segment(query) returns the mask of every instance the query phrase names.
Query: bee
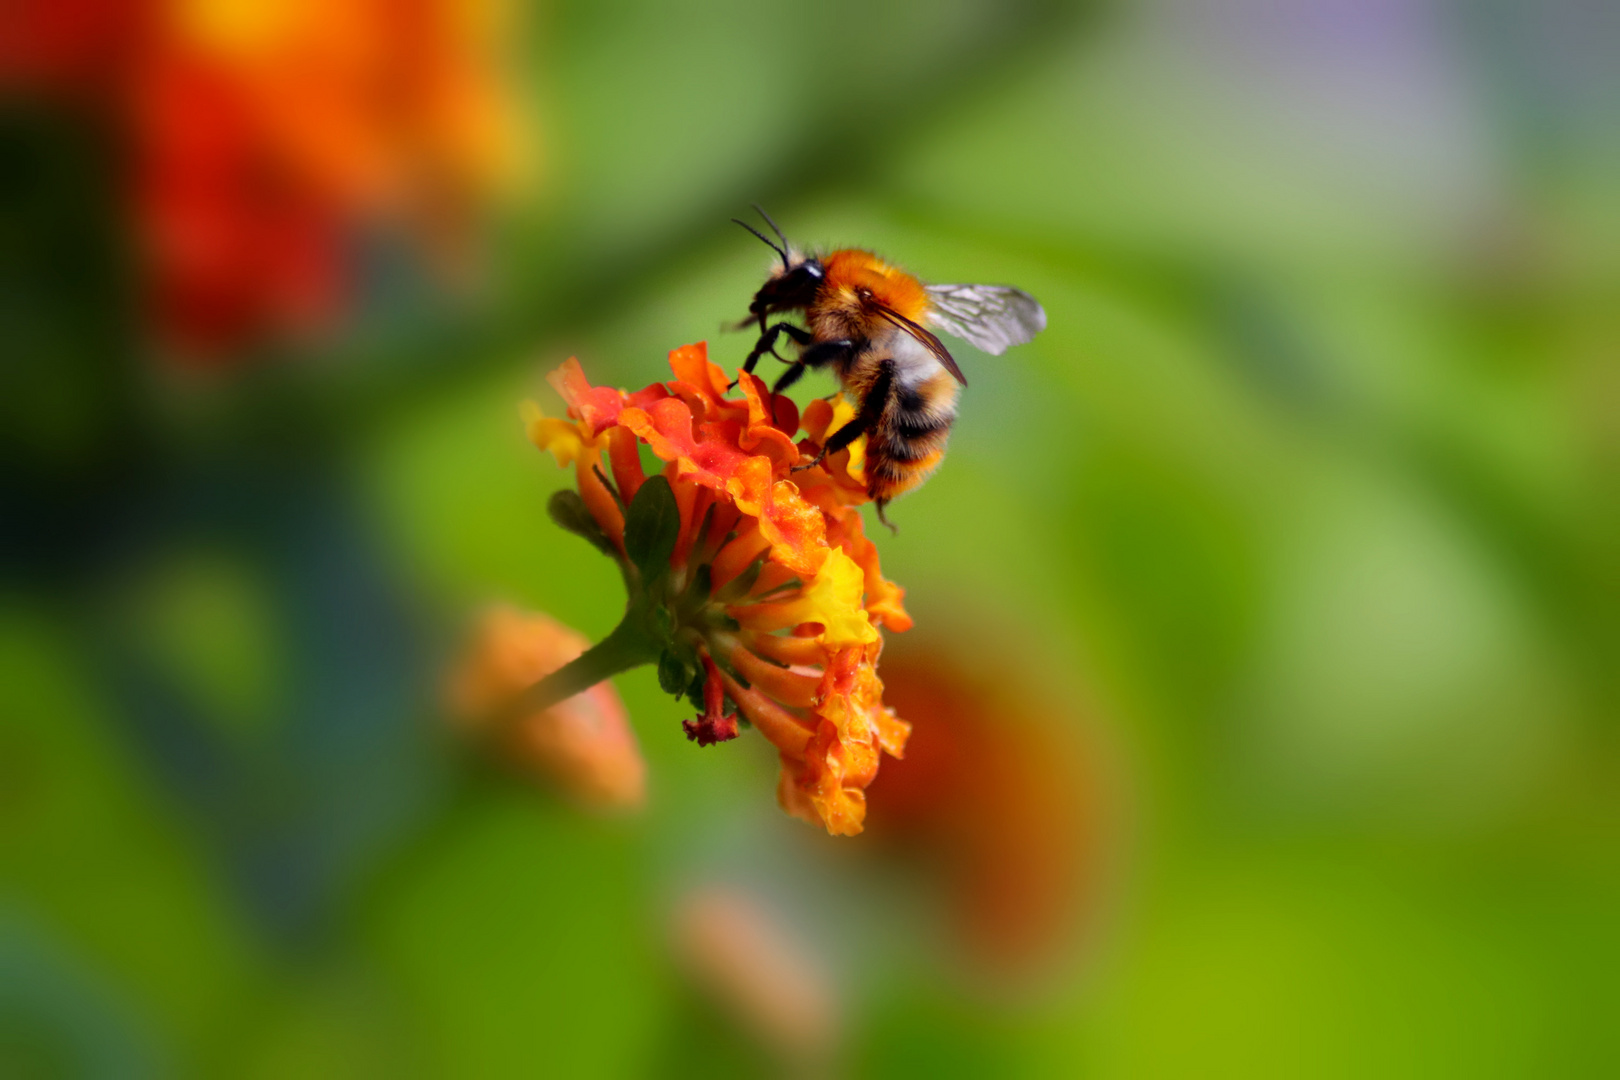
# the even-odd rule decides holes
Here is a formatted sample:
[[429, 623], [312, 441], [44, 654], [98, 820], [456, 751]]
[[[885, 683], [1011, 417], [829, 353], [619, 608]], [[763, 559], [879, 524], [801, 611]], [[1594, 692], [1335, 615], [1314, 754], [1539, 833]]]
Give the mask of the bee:
[[[942, 460], [950, 427], [956, 417], [958, 385], [968, 382], [947, 348], [928, 327], [933, 326], [995, 355], [1029, 340], [1047, 325], [1044, 309], [1030, 294], [1006, 285], [929, 285], [864, 249], [841, 249], [822, 255], [794, 250], [770, 216], [755, 206], [781, 243], [776, 243], [741, 219], [732, 219], [774, 250], [782, 261], [754, 296], [741, 329], [757, 323], [761, 334], [742, 367], [749, 373], [766, 353], [791, 364], [774, 383], [773, 392], [782, 393], [810, 369], [832, 368], [843, 393], [856, 404], [856, 416], [826, 439], [815, 459], [796, 468], [809, 468], [866, 434], [865, 466], [869, 493], [886, 527], [885, 507], [893, 498], [922, 484]], [[788, 362], [775, 351], [777, 340], [784, 335], [801, 349], [797, 358]], [[770, 322], [771, 316], [802, 311], [808, 330], [785, 320]]]

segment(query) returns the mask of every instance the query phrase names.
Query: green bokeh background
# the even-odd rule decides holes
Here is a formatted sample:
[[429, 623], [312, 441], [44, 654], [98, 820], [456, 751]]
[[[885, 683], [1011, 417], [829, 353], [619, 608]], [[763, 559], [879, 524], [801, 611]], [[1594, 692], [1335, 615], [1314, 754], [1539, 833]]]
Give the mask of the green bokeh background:
[[[8, 229], [29, 243], [10, 290], [8, 568], [0, 628], [0, 1053], [24, 1075], [778, 1075], [785, 1067], [669, 958], [667, 910], [686, 884], [718, 877], [780, 890], [789, 918], [826, 953], [845, 995], [845, 1038], [831, 1071], [868, 1076], [1594, 1076], [1620, 1067], [1620, 810], [1615, 731], [1620, 688], [1620, 27], [1594, 5], [1400, 1], [1082, 6], [957, 1], [930, 5], [568, 4], [533, 11], [519, 54], [542, 164], [532, 191], [491, 233], [487, 292], [464, 304], [433, 302], [381, 252], [370, 298], [341, 344], [177, 390], [119, 335], [94, 273], [58, 274], [42, 253], [94, 247], [94, 158], [24, 122], [7, 128], [25, 163]], [[734, 366], [748, 341], [718, 328], [743, 313], [767, 259], [728, 219], [757, 199], [800, 244], [871, 246], [930, 280], [1016, 282], [1044, 301], [1050, 329], [1004, 358], [959, 351], [970, 381], [945, 468], [892, 510], [901, 533], [878, 540], [923, 634], [1025, 660], [1010, 673], [1080, 703], [1109, 747], [1119, 856], [1093, 946], [1033, 987], [982, 986], [914, 921], [886, 871], [778, 814], [772, 755], [757, 737], [698, 752], [648, 669], [618, 679], [650, 766], [648, 810], [610, 821], [481, 770], [439, 735], [433, 674], [478, 604], [505, 598], [602, 637], [621, 613], [614, 568], [545, 519], [545, 497], [570, 479], [524, 441], [516, 407], [571, 353], [597, 382], [638, 387], [659, 378], [668, 349], [698, 339]]]

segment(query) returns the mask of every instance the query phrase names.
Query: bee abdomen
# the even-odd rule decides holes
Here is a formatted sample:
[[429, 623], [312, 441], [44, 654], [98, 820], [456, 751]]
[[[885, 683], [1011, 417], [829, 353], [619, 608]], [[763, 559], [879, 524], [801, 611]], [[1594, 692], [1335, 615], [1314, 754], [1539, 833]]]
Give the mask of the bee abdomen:
[[909, 451], [918, 454], [914, 459], [901, 459], [882, 453], [870, 453], [866, 463], [869, 495], [876, 500], [887, 501], [922, 484], [944, 457], [944, 440], [942, 436], [929, 447], [914, 443], [907, 447]]
[[888, 500], [921, 484], [942, 460], [951, 425], [954, 419], [954, 409], [928, 406], [918, 395], [902, 392], [868, 441], [867, 473], [869, 493], [875, 499]]
[[948, 423], [924, 433], [909, 434], [897, 429], [884, 430], [876, 441], [880, 444], [881, 457], [905, 464], [920, 461], [932, 453], [942, 451], [947, 440], [949, 427]]

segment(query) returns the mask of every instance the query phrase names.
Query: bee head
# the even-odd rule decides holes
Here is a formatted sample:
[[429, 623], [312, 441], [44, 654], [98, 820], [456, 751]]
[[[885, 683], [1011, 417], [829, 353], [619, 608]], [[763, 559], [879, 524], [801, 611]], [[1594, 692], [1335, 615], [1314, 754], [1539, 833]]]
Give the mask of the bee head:
[[747, 223], [737, 219], [731, 219], [746, 229], [777, 253], [782, 263], [781, 270], [775, 270], [756, 294], [749, 309], [752, 316], [759, 317], [769, 313], [804, 308], [813, 302], [824, 277], [824, 269], [819, 259], [793, 252], [780, 228], [757, 204], [755, 208], [775, 232], [781, 244], [773, 241]]
[[749, 310], [755, 314], [802, 309], [813, 303], [824, 277], [824, 269], [819, 260], [813, 257], [802, 257], [786, 264], [784, 269], [773, 273], [756, 294]]

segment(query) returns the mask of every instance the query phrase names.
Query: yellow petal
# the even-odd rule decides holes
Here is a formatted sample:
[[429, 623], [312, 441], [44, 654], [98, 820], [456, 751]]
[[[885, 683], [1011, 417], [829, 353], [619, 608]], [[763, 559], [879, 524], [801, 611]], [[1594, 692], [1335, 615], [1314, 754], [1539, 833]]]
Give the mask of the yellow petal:
[[519, 413], [525, 425], [527, 436], [538, 448], [551, 452], [560, 467], [574, 464], [585, 450], [596, 448], [596, 442], [585, 439], [582, 429], [578, 423], [567, 419], [547, 417], [533, 400], [522, 402]]
[[834, 548], [815, 577], [805, 589], [800, 601], [807, 611], [802, 621], [820, 623], [825, 627], [820, 641], [829, 648], [838, 648], [877, 641], [879, 636], [862, 606], [865, 578], [863, 570], [840, 548]]
[[[864, 434], [848, 445], [848, 457], [846, 472], [851, 479], [861, 484], [867, 483], [864, 467], [864, 462], [867, 439]], [[856, 407], [840, 394], [833, 406], [833, 418], [827, 429], [829, 433], [836, 432], [856, 417]]]

